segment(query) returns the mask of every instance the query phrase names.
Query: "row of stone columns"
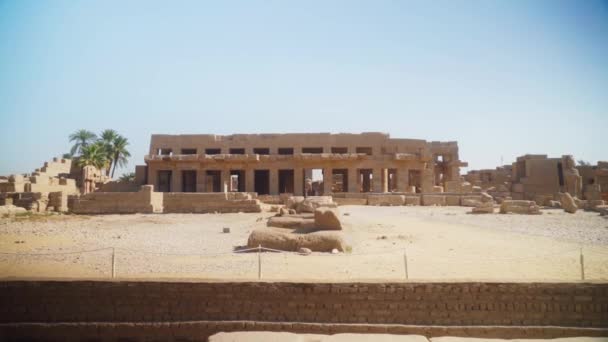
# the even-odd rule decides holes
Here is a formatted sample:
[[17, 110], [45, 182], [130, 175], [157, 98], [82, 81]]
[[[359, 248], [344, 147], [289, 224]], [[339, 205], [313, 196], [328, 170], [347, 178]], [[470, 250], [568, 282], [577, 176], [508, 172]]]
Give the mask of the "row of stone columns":
[[[204, 192], [208, 191], [207, 184], [207, 170], [220, 171], [220, 175], [221, 191], [229, 190], [230, 182], [230, 169], [199, 169], [197, 172], [197, 184], [196, 188], [197, 192]], [[389, 173], [387, 168], [373, 168], [371, 171], [372, 177], [370, 185], [374, 192], [388, 192]], [[361, 184], [360, 169], [356, 168], [348, 168], [347, 176], [348, 192], [357, 193], [362, 186], [367, 187], [367, 184]], [[409, 169], [404, 168], [397, 170], [397, 191], [402, 192], [409, 192]], [[304, 178], [304, 168], [294, 168], [294, 195], [303, 196]], [[279, 169], [269, 169], [269, 193], [275, 195], [279, 193]], [[245, 192], [255, 192], [255, 169], [247, 168], [244, 171], [245, 179], [239, 181], [245, 181]], [[323, 191], [326, 195], [332, 192], [333, 174], [333, 168], [323, 168]], [[174, 192], [182, 192], [182, 169], [173, 169], [171, 190]], [[364, 173], [363, 182], [369, 182], [369, 173]], [[431, 186], [428, 184], [423, 184], [425, 188]]]

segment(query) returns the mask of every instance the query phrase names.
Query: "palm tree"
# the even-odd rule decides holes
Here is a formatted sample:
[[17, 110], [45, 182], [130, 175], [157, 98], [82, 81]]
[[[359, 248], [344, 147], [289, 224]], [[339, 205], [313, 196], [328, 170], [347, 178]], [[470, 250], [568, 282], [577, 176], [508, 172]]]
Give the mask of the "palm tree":
[[88, 146], [96, 140], [97, 136], [93, 132], [83, 129], [82, 129], [75, 132], [69, 136], [69, 142], [75, 142], [71, 149], [70, 154], [73, 155], [77, 154], [82, 154], [84, 148]]
[[125, 174], [124, 174], [118, 179], [121, 181], [126, 182], [130, 182], [135, 181], [135, 173], [133, 172]]
[[115, 130], [111, 129], [107, 129], [102, 132], [99, 140], [103, 145], [106, 150], [108, 158], [108, 165], [106, 169], [106, 175], [108, 175], [113, 163], [115, 163], [113, 149], [114, 141], [120, 136]]
[[79, 167], [83, 167], [89, 165], [93, 166], [99, 169], [106, 167], [108, 162], [107, 153], [105, 149], [104, 145], [99, 142], [95, 142], [95, 143], [85, 146], [82, 150], [81, 156], [79, 157], [77, 162]]
[[129, 144], [128, 139], [122, 136], [118, 135], [114, 140], [112, 144], [110, 157], [113, 162], [113, 166], [111, 174], [112, 179], [117, 165], [117, 164], [122, 167], [126, 165], [128, 161], [128, 157], [130, 157], [130, 152], [126, 149]]

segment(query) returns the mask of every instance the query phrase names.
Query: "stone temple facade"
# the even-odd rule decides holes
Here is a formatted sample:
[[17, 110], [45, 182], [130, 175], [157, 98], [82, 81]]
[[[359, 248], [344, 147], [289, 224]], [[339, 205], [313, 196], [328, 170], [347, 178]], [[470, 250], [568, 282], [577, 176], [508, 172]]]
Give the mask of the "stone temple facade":
[[391, 138], [388, 134], [374, 132], [357, 134], [333, 134], [327, 133], [305, 134], [247, 134], [225, 135], [152, 135], [149, 154], [145, 157], [146, 165], [135, 170], [139, 179], [144, 178], [142, 183], [153, 185], [158, 192], [256, 192], [260, 195], [276, 195], [286, 193], [297, 195], [326, 195], [336, 193], [360, 193], [377, 192], [418, 193], [441, 192], [447, 182], [460, 181], [460, 168], [468, 165], [460, 160], [457, 142], [430, 142], [423, 140]]

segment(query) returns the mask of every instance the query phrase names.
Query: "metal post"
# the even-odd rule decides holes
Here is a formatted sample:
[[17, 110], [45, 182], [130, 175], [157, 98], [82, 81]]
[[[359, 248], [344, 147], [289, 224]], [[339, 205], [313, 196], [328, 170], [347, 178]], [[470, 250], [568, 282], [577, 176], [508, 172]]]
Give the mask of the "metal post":
[[258, 279], [261, 279], [261, 245], [259, 245], [258, 248]]
[[116, 248], [112, 247], [112, 268], [111, 270], [112, 274], [112, 278], [115, 278], [115, 249]]
[[408, 265], [407, 258], [406, 249], [404, 249], [404, 260], [405, 276], [406, 280], [409, 279], [408, 270]]
[[584, 261], [583, 250], [581, 246], [580, 251], [580, 258], [581, 276], [581, 280], [585, 280], [584, 265]]

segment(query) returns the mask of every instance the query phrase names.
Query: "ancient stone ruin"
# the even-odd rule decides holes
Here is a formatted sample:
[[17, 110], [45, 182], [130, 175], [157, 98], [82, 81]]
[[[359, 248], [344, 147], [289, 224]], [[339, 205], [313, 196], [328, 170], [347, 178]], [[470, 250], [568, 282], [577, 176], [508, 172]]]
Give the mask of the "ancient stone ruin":
[[259, 228], [252, 231], [248, 239], [247, 246], [251, 248], [262, 247], [288, 251], [297, 251], [306, 250], [305, 254], [312, 251], [320, 252], [345, 251], [347, 247], [342, 229], [342, 225], [336, 203], [332, 201], [331, 196], [319, 196], [317, 197], [290, 197], [285, 208], [281, 208], [276, 216], [270, 218], [267, 223], [268, 228]]
[[45, 162], [44, 166], [30, 174], [17, 174], [6, 177], [0, 177], [0, 206], [8, 205], [12, 205], [36, 212], [52, 211], [63, 212], [68, 211], [68, 196], [80, 193], [75, 179], [71, 177], [72, 173], [72, 161], [69, 159], [61, 159], [55, 158], [49, 162]]
[[[567, 155], [557, 158], [549, 158], [545, 155], [526, 155], [518, 158], [514, 163], [491, 170], [474, 170], [461, 177], [459, 169], [468, 163], [460, 161], [457, 143], [394, 138], [382, 133], [342, 134], [318, 133], [310, 134], [167, 135], [151, 135], [149, 155], [144, 158], [146, 164], [135, 167], [135, 181], [110, 181], [103, 171], [90, 167], [80, 168], [69, 159], [55, 159], [31, 174], [0, 177], [0, 205], [13, 205], [37, 212], [48, 210], [63, 211], [71, 210], [75, 213], [100, 213], [167, 212], [188, 213], [261, 212], [264, 204], [283, 205], [295, 211], [304, 211], [288, 202], [295, 201], [301, 205], [313, 205], [304, 198], [329, 198], [334, 205], [421, 206], [472, 206], [472, 213], [493, 213], [495, 203], [501, 204], [505, 201], [532, 201], [535, 205], [550, 208], [564, 208], [572, 212], [571, 205], [563, 206], [561, 194], [570, 194], [577, 208], [602, 212], [608, 210], [604, 202], [608, 199], [608, 162], [600, 162], [595, 166], [575, 166], [574, 157]], [[290, 226], [306, 223], [285, 216], [274, 219], [277, 225]], [[518, 202], [509, 202], [502, 213], [521, 212]], [[534, 206], [529, 206], [529, 213], [535, 213]]]

